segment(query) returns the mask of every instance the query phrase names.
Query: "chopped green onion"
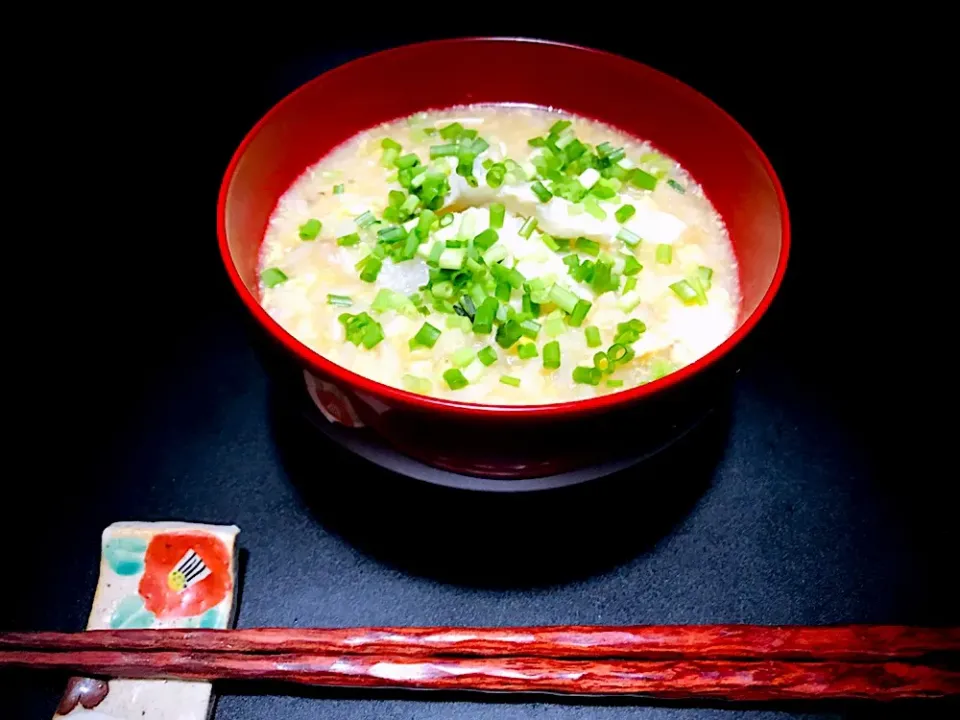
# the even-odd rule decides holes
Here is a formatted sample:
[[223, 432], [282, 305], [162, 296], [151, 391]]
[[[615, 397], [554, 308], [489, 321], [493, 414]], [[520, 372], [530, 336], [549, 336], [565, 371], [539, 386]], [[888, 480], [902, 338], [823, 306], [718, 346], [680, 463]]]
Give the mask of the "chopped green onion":
[[707, 299], [706, 292], [701, 282], [698, 274], [694, 274], [687, 277], [687, 281], [697, 295], [697, 303], [701, 305], [707, 304]]
[[643, 268], [642, 264], [639, 263], [633, 255], [622, 255], [624, 262], [623, 274], [628, 277], [635, 275], [640, 272]]
[[599, 255], [600, 249], [600, 244], [597, 242], [584, 237], [577, 237], [575, 244], [575, 248], [578, 250], [583, 252], [588, 255], [595, 257]]
[[634, 290], [637, 284], [637, 280], [636, 276], [628, 276], [625, 283], [622, 291], [622, 295], [626, 295], [633, 290]]
[[390, 190], [388, 194], [388, 205], [391, 207], [398, 208], [402, 205], [406, 198], [405, 194], [401, 191], [397, 190]]
[[495, 350], [490, 346], [486, 346], [477, 353], [477, 357], [484, 366], [489, 366], [497, 361], [497, 355]]
[[551, 289], [548, 296], [551, 301], [567, 313], [572, 313], [577, 305], [578, 297], [570, 291], [555, 283]]
[[380, 342], [384, 337], [381, 325], [375, 321], [364, 311], [356, 315], [345, 313], [338, 316], [338, 320], [344, 325], [347, 341], [358, 346], [362, 343], [368, 350]]
[[452, 214], [448, 214], [441, 216], [439, 224], [441, 228], [446, 227], [453, 223], [455, 218]]
[[595, 326], [588, 326], [585, 330], [585, 334], [588, 347], [598, 347], [602, 343], [599, 329]]
[[547, 203], [554, 195], [539, 181], [535, 181], [531, 186], [531, 190], [538, 198], [542, 202]]
[[409, 374], [404, 374], [401, 379], [403, 388], [411, 392], [416, 392], [422, 394], [429, 394], [432, 388], [432, 384], [428, 379], [419, 377]]
[[418, 253], [421, 240], [415, 231], [411, 230], [406, 238], [402, 249], [395, 248], [391, 255], [395, 263], [413, 259]]
[[531, 293], [525, 293], [522, 298], [522, 312], [529, 314], [532, 317], [538, 317], [540, 313], [539, 303], [534, 301]]
[[399, 209], [402, 212], [407, 216], [412, 215], [420, 204], [420, 199], [415, 195], [410, 195], [404, 202]]
[[425, 322], [415, 336], [409, 340], [409, 348], [412, 350], [419, 346], [430, 348], [434, 346], [441, 333], [440, 330], [429, 323]]
[[351, 233], [338, 237], [336, 240], [337, 245], [342, 246], [351, 246], [355, 245], [359, 243], [361, 238], [358, 233]]
[[347, 307], [352, 306], [353, 302], [351, 297], [345, 295], [329, 294], [327, 296], [327, 304], [340, 307]]
[[495, 297], [500, 301], [506, 303], [510, 300], [512, 290], [510, 284], [507, 282], [503, 281], [497, 283], [495, 290]]
[[578, 268], [579, 268], [580, 262], [578, 258], [575, 254], [570, 254], [563, 258], [563, 263], [568, 266], [568, 272], [573, 275]]
[[372, 283], [376, 280], [379, 273], [382, 268], [382, 260], [374, 255], [368, 255], [363, 264], [363, 268], [360, 274], [361, 280]]
[[[501, 163], [492, 163], [487, 171], [486, 180], [489, 187], [496, 189], [500, 187], [503, 183], [507, 172], [505, 164]], [[484, 163], [489, 162], [485, 160]]]
[[560, 246], [552, 236], [546, 233], [541, 233], [540, 238], [543, 243], [549, 248], [553, 251], [556, 252], [560, 250]]
[[582, 323], [592, 306], [592, 303], [581, 299], [577, 303], [568, 321], [571, 326], [575, 327], [579, 327]]
[[657, 178], [653, 175], [639, 168], [634, 168], [630, 174], [630, 182], [635, 186], [642, 189], [651, 190], [655, 189], [657, 182]]
[[612, 163], [616, 163], [621, 160], [627, 155], [624, 148], [620, 147], [615, 149], [607, 154], [605, 158], [608, 162]]
[[489, 207], [489, 226], [494, 229], [498, 229], [503, 227], [505, 212], [505, 206], [501, 203], [492, 203]]
[[595, 353], [594, 358], [593, 356], [594, 367], [603, 372], [610, 370], [612, 371], [610, 358], [608, 358], [607, 354], [602, 351]]
[[514, 387], [519, 387], [521, 383], [520, 378], [515, 377], [507, 375], [503, 375], [499, 378], [500, 383]]
[[661, 378], [670, 373], [675, 371], [677, 367], [674, 363], [667, 359], [657, 357], [652, 360], [650, 369], [651, 371], [651, 380], [656, 380]]
[[497, 242], [499, 238], [497, 231], [491, 228], [488, 228], [474, 237], [474, 245], [483, 251], [487, 250]]
[[450, 368], [443, 373], [443, 377], [450, 389], [455, 390], [461, 389], [469, 384], [467, 380], [459, 369], [455, 368]]
[[537, 227], [538, 221], [536, 217], [530, 216], [523, 224], [518, 232], [519, 235], [525, 238], [529, 239], [535, 228]]
[[634, 247], [641, 242], [641, 238], [635, 233], [625, 227], [621, 227], [616, 236], [616, 238], [622, 241], [631, 247]]
[[518, 355], [521, 359], [530, 359], [538, 355], [538, 351], [534, 342], [520, 344], [517, 349]]
[[444, 157], [450, 157], [457, 156], [459, 149], [457, 145], [452, 143], [450, 144], [437, 145], [429, 147], [429, 153], [430, 159], [436, 159]]
[[480, 334], [488, 334], [492, 331], [494, 319], [499, 305], [498, 300], [494, 297], [486, 297], [481, 304], [477, 307], [473, 323], [473, 332]]
[[364, 347], [368, 349], [371, 349], [384, 339], [385, 336], [381, 324], [377, 322], [372, 322], [365, 330], [361, 341]]
[[423, 239], [427, 237], [432, 228], [433, 223], [436, 218], [436, 214], [431, 210], [426, 208], [421, 211], [415, 230], [416, 235]]
[[677, 192], [681, 194], [685, 194], [685, 188], [681, 184], [676, 181], [672, 179], [668, 179], [666, 184]]
[[573, 369], [572, 377], [574, 382], [580, 384], [598, 385], [602, 377], [602, 372], [594, 367], [588, 367], [578, 366]]
[[672, 250], [672, 246], [668, 244], [658, 244], [656, 248], [656, 262], [660, 264], [671, 264], [673, 255]]
[[393, 139], [388, 137], [381, 140], [381, 148], [385, 150], [389, 149], [393, 149], [399, 152], [402, 150], [402, 145], [398, 143]]
[[641, 163], [647, 164], [659, 168], [669, 168], [671, 165], [670, 161], [664, 156], [658, 152], [650, 151], [642, 154], [639, 159]]
[[633, 318], [626, 322], [617, 324], [617, 334], [615, 340], [617, 344], [629, 345], [637, 341], [642, 333], [646, 331], [646, 326], [644, 322], [636, 318]]
[[624, 385], [624, 381], [620, 379], [608, 379], [606, 382], [607, 387], [616, 388], [622, 387]]
[[387, 288], [381, 288], [371, 304], [371, 309], [380, 312], [385, 312], [391, 310], [402, 313], [408, 316], [416, 316], [416, 309], [413, 302], [409, 298], [402, 294]]
[[594, 184], [600, 180], [600, 174], [596, 169], [589, 167], [582, 172], [581, 172], [577, 179], [582, 188], [588, 190], [592, 188]]
[[383, 222], [393, 223], [397, 223], [401, 222], [401, 214], [398, 207], [389, 206], [384, 209], [382, 216]]
[[440, 268], [454, 270], [459, 269], [463, 266], [466, 254], [466, 250], [462, 248], [445, 248], [442, 252], [438, 260], [438, 264]]
[[366, 228], [376, 223], [376, 218], [371, 211], [366, 211], [355, 219], [356, 224], [361, 228]]
[[690, 283], [686, 280], [681, 280], [669, 285], [670, 288], [684, 303], [689, 304], [696, 303], [699, 299], [696, 291]]
[[601, 178], [594, 186], [589, 193], [598, 199], [611, 200], [615, 198], [617, 194], [617, 189], [620, 185], [619, 180]]
[[470, 320], [471, 324], [476, 312], [476, 305], [470, 295], [464, 294], [460, 299], [459, 304], [464, 310], [467, 316]]
[[460, 123], [454, 122], [440, 129], [439, 133], [442, 138], [446, 140], [453, 140], [459, 138], [464, 132], [464, 128]]
[[395, 165], [398, 169], [411, 168], [419, 164], [420, 161], [418, 156], [414, 153], [410, 153], [396, 158]]
[[394, 167], [396, 161], [399, 156], [400, 151], [392, 147], [384, 150], [381, 159], [381, 166], [387, 168]]
[[464, 367], [469, 364], [477, 357], [477, 353], [472, 348], [464, 347], [455, 351], [451, 357], [451, 361], [454, 366], [460, 368]]
[[445, 249], [445, 244], [439, 241], [435, 241], [431, 249], [427, 260], [428, 264], [437, 265], [441, 256]]
[[455, 314], [453, 315], [447, 315], [444, 320], [446, 329], [458, 329], [465, 333], [471, 331], [471, 323], [470, 318]]
[[333, 188], [333, 194], [336, 195], [344, 194], [345, 190], [345, 184], [336, 184]]
[[572, 125], [572, 121], [563, 119], [565, 120], [558, 120], [550, 127], [549, 132], [550, 135], [559, 135], [563, 131]]
[[535, 340], [541, 328], [541, 324], [531, 319], [527, 319], [520, 323], [521, 330], [524, 336]]
[[403, 249], [398, 257], [394, 257], [393, 262], [401, 262], [404, 260], [413, 260], [417, 253], [417, 251], [420, 247], [420, 238], [418, 238], [416, 233], [413, 232], [408, 235], [403, 245]]
[[451, 281], [441, 281], [434, 283], [431, 287], [431, 291], [434, 297], [445, 299], [451, 299], [454, 295], [454, 287]]
[[594, 275], [590, 282], [595, 294], [599, 295], [609, 291], [613, 291], [619, 288], [619, 276], [612, 273], [612, 264], [601, 260], [595, 264]]
[[522, 288], [526, 279], [520, 272], [515, 269], [506, 268], [502, 265], [492, 265], [491, 272], [497, 280], [507, 282], [514, 288]]
[[634, 205], [624, 204], [615, 213], [615, 217], [618, 223], [622, 224], [628, 221], [632, 217], [634, 216], [636, 211]]
[[492, 266], [502, 261], [508, 256], [509, 252], [503, 244], [495, 244], [494, 246], [483, 253], [483, 260], [488, 266]]
[[379, 241], [387, 243], [390, 243], [405, 239], [407, 233], [406, 232], [403, 227], [397, 226], [396, 225], [385, 228], [379, 230], [377, 234]]
[[697, 274], [703, 288], [707, 292], [712, 286], [712, 281], [713, 271], [711, 268], [704, 266], [698, 266], [697, 270]]
[[475, 309], [481, 305], [486, 298], [487, 294], [483, 286], [478, 283], [474, 283], [469, 290], [470, 296], [473, 302]]
[[620, 363], [624, 361], [628, 354], [628, 349], [623, 344], [613, 343], [608, 350], [606, 355], [612, 363]]
[[489, 143], [483, 138], [477, 136], [477, 131], [473, 130], [469, 130], [464, 133], [472, 133], [472, 143], [461, 143], [462, 147], [467, 147], [469, 144], [469, 152], [475, 156], [481, 154], [489, 148]]
[[585, 197], [582, 204], [585, 211], [589, 214], [597, 219], [602, 220], [606, 219], [607, 215], [606, 211], [600, 207], [597, 198], [592, 195]]
[[470, 256], [472, 251], [468, 249], [467, 252], [468, 255], [465, 264], [466, 269], [470, 271], [474, 276], [481, 277], [486, 274], [486, 268], [479, 260], [475, 260]]
[[560, 367], [561, 361], [560, 345], [558, 341], [554, 340], [545, 344], [543, 348], [543, 367], [549, 369], [555, 369]]
[[499, 327], [495, 337], [496, 341], [501, 347], [505, 349], [510, 347], [518, 341], [523, 334], [522, 328], [516, 320], [509, 320]]
[[596, 150], [598, 154], [601, 158], [605, 158], [616, 149], [608, 140], [596, 146]]
[[321, 231], [322, 225], [321, 221], [317, 219], [311, 219], [299, 227], [299, 236], [301, 240], [308, 241], [315, 240]]
[[565, 332], [566, 327], [562, 316], [556, 317], [548, 317], [544, 324], [544, 332], [551, 337], [557, 337], [561, 335]]
[[272, 288], [288, 280], [288, 276], [281, 270], [277, 268], [266, 268], [260, 275], [261, 280], [267, 288]]

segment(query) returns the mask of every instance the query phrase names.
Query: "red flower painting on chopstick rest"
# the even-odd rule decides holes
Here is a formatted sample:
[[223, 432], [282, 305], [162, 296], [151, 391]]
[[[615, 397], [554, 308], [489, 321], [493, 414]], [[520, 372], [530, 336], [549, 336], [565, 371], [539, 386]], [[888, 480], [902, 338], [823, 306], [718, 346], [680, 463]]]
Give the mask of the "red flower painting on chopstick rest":
[[197, 616], [218, 605], [228, 594], [232, 587], [230, 572], [230, 554], [223, 542], [216, 537], [208, 534], [171, 532], [156, 535], [151, 539], [144, 558], [144, 570], [138, 590], [146, 609], [160, 619]]

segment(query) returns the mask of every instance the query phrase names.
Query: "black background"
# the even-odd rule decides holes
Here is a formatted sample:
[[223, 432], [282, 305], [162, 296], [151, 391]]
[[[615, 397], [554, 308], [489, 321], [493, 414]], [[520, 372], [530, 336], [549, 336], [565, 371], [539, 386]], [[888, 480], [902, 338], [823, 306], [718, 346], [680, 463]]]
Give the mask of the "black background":
[[[781, 295], [755, 337], [728, 404], [682, 460], [589, 488], [537, 498], [468, 497], [373, 473], [302, 430], [277, 401], [250, 346], [244, 313], [228, 287], [215, 247], [214, 212], [219, 179], [243, 133], [280, 97], [323, 70], [372, 50], [431, 36], [371, 12], [345, 40], [321, 21], [238, 27], [166, 27], [155, 18], [91, 32], [91, 17], [31, 40], [30, 61], [12, 67], [8, 171], [19, 190], [7, 192], [7, 493], [2, 627], [80, 630], [95, 587], [99, 532], [113, 520], [175, 518], [240, 525], [245, 568], [239, 625], [647, 623], [651, 622], [863, 622], [956, 623], [952, 432], [952, 386], [933, 359], [947, 351], [955, 323], [941, 311], [957, 273], [950, 266], [949, 178], [925, 169], [922, 158], [932, 127], [896, 34], [873, 37], [828, 23], [806, 28], [796, 18], [681, 38], [657, 25], [629, 35], [611, 29], [619, 20], [567, 22], [567, 32], [451, 23], [449, 35], [491, 33], [541, 36], [602, 47], [650, 64], [696, 87], [731, 113], [764, 148], [783, 181], [792, 213], [795, 247]], [[226, 687], [215, 717], [550, 718], [920, 717], [936, 708], [681, 706], [397, 694], [301, 693], [289, 698], [274, 688]], [[48, 717], [56, 704], [61, 677], [0, 674], [16, 718]]]

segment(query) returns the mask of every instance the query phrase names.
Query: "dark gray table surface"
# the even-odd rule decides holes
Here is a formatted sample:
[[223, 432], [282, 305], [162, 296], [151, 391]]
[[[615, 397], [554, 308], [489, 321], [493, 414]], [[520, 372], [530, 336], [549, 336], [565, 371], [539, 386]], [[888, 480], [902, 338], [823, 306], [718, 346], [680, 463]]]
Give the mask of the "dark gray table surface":
[[[856, 293], [838, 307], [830, 294], [854, 273], [873, 273], [882, 263], [865, 264], [854, 222], [829, 223], [808, 182], [812, 140], [790, 132], [781, 120], [804, 104], [793, 101], [803, 82], [783, 88], [784, 73], [728, 56], [710, 73], [665, 51], [647, 59], [707, 92], [743, 121], [767, 149], [783, 178], [794, 213], [796, 251], [782, 296], [758, 332], [726, 404], [682, 455], [664, 466], [644, 466], [609, 481], [546, 495], [488, 496], [441, 489], [374, 471], [303, 428], [274, 393], [248, 341], [244, 315], [217, 268], [212, 223], [217, 175], [244, 130], [281, 94], [324, 67], [365, 50], [365, 46], [287, 55], [264, 65], [245, 55], [232, 76], [203, 66], [192, 83], [166, 66], [156, 71], [149, 95], [136, 91], [94, 137], [113, 169], [148, 131], [136, 123], [156, 115], [169, 128], [188, 121], [190, 132], [150, 135], [170, 203], [150, 201], [156, 244], [127, 256], [127, 272], [114, 273], [107, 285], [72, 279], [83, 298], [78, 317], [99, 319], [66, 326], [29, 369], [41, 402], [23, 406], [11, 461], [28, 463], [27, 500], [13, 514], [41, 537], [26, 543], [12, 531], [3, 544], [27, 552], [5, 553], [18, 590], [7, 594], [1, 623], [13, 628], [82, 629], [95, 585], [101, 529], [117, 519], [179, 519], [239, 525], [244, 564], [238, 626], [459, 625], [702, 623], [956, 622], [959, 615], [947, 568], [956, 567], [948, 498], [938, 481], [942, 427], [902, 392], [877, 383], [884, 374], [868, 351], [879, 323]], [[689, 705], [406, 693], [279, 692], [277, 688], [226, 685], [216, 707], [217, 720], [324, 718], [584, 718], [717, 719], [934, 717], [942, 707]], [[62, 680], [52, 676], [0, 675], [18, 719], [51, 715]], [[64, 343], [86, 348], [66, 372], [54, 352]], [[114, 260], [77, 251], [70, 259], [89, 267]], [[54, 451], [37, 451], [33, 443], [56, 432]], [[111, 134], [126, 123], [130, 145]], [[823, 242], [831, 242], [832, 262], [823, 262]], [[780, 89], [765, 81], [778, 72]]]

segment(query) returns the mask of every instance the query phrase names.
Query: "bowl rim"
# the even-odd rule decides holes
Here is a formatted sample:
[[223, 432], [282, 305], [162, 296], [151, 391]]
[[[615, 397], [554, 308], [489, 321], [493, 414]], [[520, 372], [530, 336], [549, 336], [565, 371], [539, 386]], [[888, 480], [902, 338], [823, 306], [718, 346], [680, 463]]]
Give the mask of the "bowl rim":
[[[486, 37], [479, 36], [433, 40], [397, 46], [361, 56], [330, 69], [297, 87], [272, 106], [246, 134], [232, 156], [222, 179], [217, 202], [217, 230], [220, 255], [234, 288], [247, 308], [268, 333], [308, 368], [315, 367], [355, 390], [421, 410], [446, 412], [477, 418], [503, 418], [556, 417], [589, 414], [627, 405], [674, 387], [699, 374], [725, 357], [751, 332], [769, 308], [781, 286], [786, 269], [791, 243], [788, 206], [780, 180], [766, 155], [754, 139], [729, 113], [693, 87], [648, 65], [614, 53], [569, 43], [525, 37]], [[477, 42], [529, 43], [562, 47], [607, 57], [618, 62], [641, 66], [664, 82], [678, 86], [685, 93], [710, 106], [740, 133], [759, 159], [774, 188], [781, 220], [781, 245], [776, 269], [769, 285], [757, 306], [734, 332], [715, 348], [692, 363], [655, 381], [629, 389], [592, 398], [537, 405], [505, 405], [473, 403], [417, 394], [370, 379], [335, 363], [298, 340], [269, 315], [243, 281], [230, 252], [225, 225], [227, 197], [237, 167], [249, 146], [264, 127], [296, 97], [327, 76], [367, 63], [388, 61], [391, 55], [415, 49], [473, 43]]]

